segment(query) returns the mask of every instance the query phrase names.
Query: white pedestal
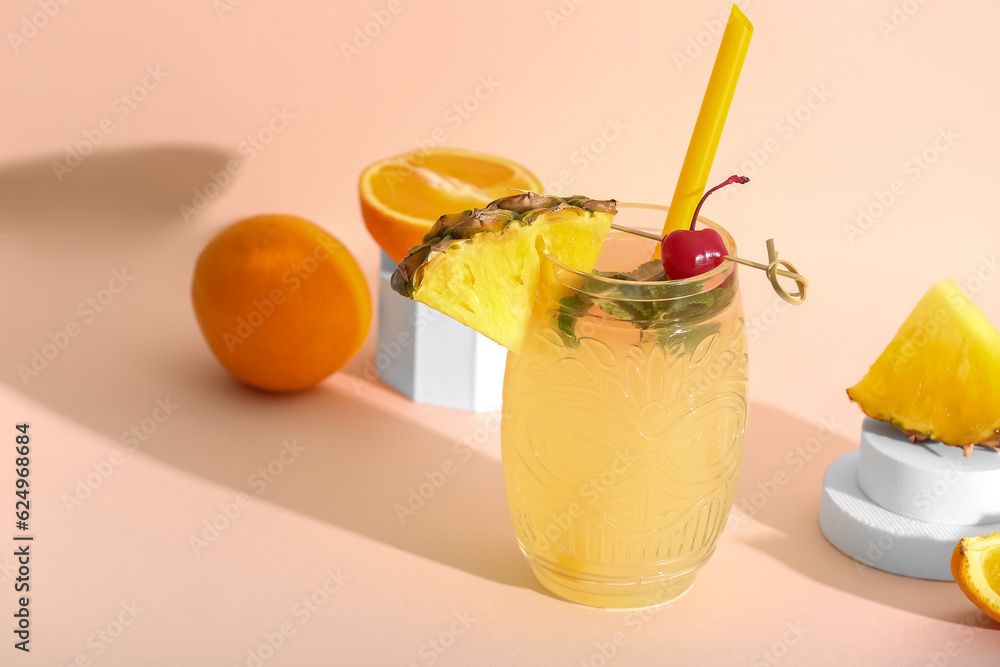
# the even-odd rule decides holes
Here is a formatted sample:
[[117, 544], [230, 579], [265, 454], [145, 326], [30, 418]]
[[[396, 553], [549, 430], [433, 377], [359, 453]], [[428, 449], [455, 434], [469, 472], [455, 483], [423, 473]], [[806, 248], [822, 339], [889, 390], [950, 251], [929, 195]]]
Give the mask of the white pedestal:
[[502, 386], [507, 350], [493, 341], [464, 325], [420, 303], [404, 298], [391, 289], [389, 280], [397, 265], [383, 251], [380, 263], [378, 326], [378, 348], [375, 361], [376, 369], [383, 380], [416, 402], [474, 411], [491, 411], [500, 409], [502, 399]]
[[1000, 521], [1000, 452], [977, 447], [971, 457], [964, 457], [962, 448], [950, 446], [931, 440], [916, 444], [911, 443], [889, 424], [866, 418], [862, 429], [858, 478], [858, 484], [867, 497], [883, 508], [919, 521], [959, 525], [995, 524]]
[[914, 445], [890, 425], [868, 418], [863, 424], [860, 450], [849, 452], [832, 463], [826, 473], [820, 512], [820, 526], [827, 539], [842, 552], [872, 567], [904, 576], [936, 580], [952, 580], [950, 558], [960, 538], [1000, 532], [1000, 453], [976, 449], [971, 457], [964, 459], [962, 449], [931, 441]]
[[950, 557], [960, 538], [1000, 531], [1000, 524], [993, 523], [967, 526], [942, 524], [919, 521], [887, 510], [872, 502], [862, 491], [857, 482], [859, 451], [852, 451], [842, 456], [831, 464], [826, 473], [820, 512], [820, 526], [827, 539], [838, 549], [847, 555], [871, 567], [906, 576], [925, 579], [949, 581], [953, 579], [950, 569]]

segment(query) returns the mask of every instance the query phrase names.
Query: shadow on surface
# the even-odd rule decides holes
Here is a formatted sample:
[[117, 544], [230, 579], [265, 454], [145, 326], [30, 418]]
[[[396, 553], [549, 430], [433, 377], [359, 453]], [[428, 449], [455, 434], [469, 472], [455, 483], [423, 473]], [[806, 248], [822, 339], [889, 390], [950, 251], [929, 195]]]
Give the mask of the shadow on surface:
[[[539, 589], [516, 545], [506, 501], [506, 493], [500, 463], [470, 448], [455, 445], [456, 439], [423, 428], [356, 396], [343, 382], [323, 384], [307, 391], [282, 396], [258, 391], [234, 381], [208, 357], [163, 367], [163, 372], [173, 374], [171, 385], [181, 386], [192, 414], [162, 444], [149, 446], [147, 453], [166, 462], [212, 480], [269, 501], [392, 546], [499, 583]], [[481, 427], [484, 416], [456, 413], [444, 408], [414, 407], [439, 412], [441, 419], [455, 419], [469, 436]], [[292, 464], [276, 466], [285, 444], [293, 442], [303, 449]], [[270, 463], [272, 473], [284, 468], [264, 490], [259, 480]]]
[[196, 189], [203, 189], [212, 173], [223, 169], [234, 156], [207, 146], [163, 145], [97, 152], [84, 157], [69, 172], [52, 166], [56, 163], [65, 164], [66, 155], [56, 155], [16, 164], [0, 165], [0, 214], [6, 227], [23, 223], [26, 229], [48, 233], [143, 231], [141, 227], [153, 223], [163, 223], [180, 217], [180, 203], [191, 205]]
[[[820, 431], [821, 425], [805, 421], [769, 406], [754, 402], [751, 408], [746, 454], [734, 504], [734, 508], [744, 508], [744, 514], [780, 533], [775, 536], [743, 535], [752, 531], [747, 527], [735, 531], [736, 537], [812, 579], [850, 594], [938, 620], [961, 623], [977, 610], [954, 583], [910, 578], [877, 570], [852, 559], [835, 548], [823, 535], [819, 523], [823, 478], [830, 463], [844, 454], [858, 448], [858, 435], [838, 427], [836, 419], [830, 423], [832, 435]], [[770, 495], [765, 503], [756, 510], [753, 504]], [[852, 407], [846, 404], [841, 414], [847, 414]], [[986, 629], [1000, 630], [995, 622]]]
[[[509, 515], [500, 463], [483, 453], [456, 447], [453, 439], [407, 420], [403, 412], [380, 409], [378, 397], [389, 390], [364, 383], [376, 398], [364, 395], [345, 373], [311, 390], [289, 395], [261, 393], [231, 379], [211, 355], [197, 328], [190, 303], [190, 266], [208, 239], [203, 225], [184, 225], [177, 208], [207, 183], [209, 172], [223, 169], [230, 156], [209, 147], [154, 146], [91, 155], [59, 184], [49, 157], [0, 168], [0, 232], [10, 233], [1, 246], [0, 283], [9, 286], [0, 292], [7, 311], [20, 313], [17, 326], [4, 330], [4, 345], [0, 345], [0, 381], [111, 440], [121, 450], [123, 434], [145, 422], [155, 428], [136, 451], [200, 477], [418, 555], [502, 583], [540, 590], [518, 549]], [[81, 316], [76, 303], [106, 286], [109, 271], [124, 266], [138, 277], [90, 320]], [[32, 362], [32, 353], [50, 344], [68, 322], [77, 322], [80, 332], [26, 382], [17, 369]], [[444, 432], [473, 434], [485, 417], [438, 408], [412, 407], [454, 424]], [[158, 400], [179, 405], [161, 424], [151, 420]], [[291, 461], [283, 443], [293, 441], [302, 449]], [[192, 529], [208, 516], [191, 517]]]
[[[152, 416], [158, 400], [177, 407], [138, 447], [137, 452], [211, 481], [384, 543], [497, 582], [539, 590], [517, 546], [506, 502], [506, 494], [500, 462], [473, 450], [455, 446], [455, 439], [426, 429], [357, 396], [341, 380], [293, 394], [271, 394], [246, 387], [225, 373], [199, 339], [180, 347], [153, 331], [151, 321], [138, 346], [109, 336], [99, 350], [93, 346], [53, 362], [53, 367], [32, 382], [29, 391], [5, 370], [4, 382], [118, 444], [126, 433]], [[441, 408], [414, 408], [439, 411], [441, 420], [456, 420], [470, 436], [480, 427], [482, 416], [455, 413]], [[192, 529], [210, 516], [192, 517]], [[16, 360], [7, 358], [3, 364], [9, 368]]]

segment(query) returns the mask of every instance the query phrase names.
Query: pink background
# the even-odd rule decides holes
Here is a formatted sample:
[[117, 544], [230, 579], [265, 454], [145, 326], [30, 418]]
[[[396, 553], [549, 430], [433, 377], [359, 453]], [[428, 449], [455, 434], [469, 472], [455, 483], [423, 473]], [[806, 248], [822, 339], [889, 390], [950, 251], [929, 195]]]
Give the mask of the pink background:
[[[8, 438], [0, 464], [1, 543], [13, 544], [13, 424], [32, 423], [32, 653], [13, 650], [13, 548], [0, 547], [0, 664], [253, 665], [262, 651], [265, 665], [938, 664], [980, 664], [1000, 648], [996, 624], [976, 630], [975, 609], [953, 583], [910, 580], [861, 566], [827, 544], [816, 522], [823, 474], [830, 461], [856, 447], [861, 414], [845, 397], [933, 279], [955, 277], [992, 321], [1000, 322], [996, 189], [996, 2], [745, 2], [756, 29], [710, 181], [741, 170], [752, 182], [712, 201], [703, 212], [733, 230], [745, 256], [762, 260], [767, 237], [813, 281], [809, 302], [786, 310], [762, 277], [745, 274], [744, 296], [751, 338], [752, 400], [746, 460], [736, 505], [765, 489], [768, 502], [730, 527], [690, 593], [674, 604], [643, 615], [590, 610], [553, 599], [534, 582], [515, 544], [504, 495], [495, 416], [415, 406], [371, 377], [375, 333], [348, 366], [310, 392], [266, 395], [235, 383], [212, 358], [193, 317], [188, 290], [195, 256], [219, 229], [244, 216], [277, 210], [311, 218], [347, 244], [375, 288], [378, 250], [361, 223], [355, 182], [365, 164], [431, 141], [502, 154], [526, 164], [557, 192], [668, 203], [707, 80], [729, 3], [532, 1], [496, 3], [396, 0], [324, 3], [235, 0], [164, 2], [9, 0], [0, 8], [3, 142], [0, 152], [0, 439]], [[404, 524], [392, 508], [449, 460], [458, 471]], [[23, 382], [16, 369], [73, 321], [81, 330], [38, 376]], [[119, 437], [154, 415], [158, 399], [178, 406], [134, 452]], [[122, 270], [134, 278], [92, 319], [77, 309]], [[90, 136], [101, 141], [60, 183], [51, 164]], [[281, 455], [284, 440], [304, 449], [263, 489], [253, 474]], [[240, 173], [206, 203], [195, 199], [228, 160], [240, 160]], [[271, 123], [276, 110], [287, 115], [270, 143], [254, 153], [243, 143]], [[98, 470], [108, 473], [83, 501], [67, 509], [65, 499]], [[225, 528], [198, 550], [189, 541], [214, 520]], [[486, 443], [466, 461], [453, 447], [465, 437]], [[342, 48], [367, 28], [373, 35], [352, 54]], [[186, 221], [180, 205], [208, 204]], [[857, 228], [859, 206], [873, 215]]]

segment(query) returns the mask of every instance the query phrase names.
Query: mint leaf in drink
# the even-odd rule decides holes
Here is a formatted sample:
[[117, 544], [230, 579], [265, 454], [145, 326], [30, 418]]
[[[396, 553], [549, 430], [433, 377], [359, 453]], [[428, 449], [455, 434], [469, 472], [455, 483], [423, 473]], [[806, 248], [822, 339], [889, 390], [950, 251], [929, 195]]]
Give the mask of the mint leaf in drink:
[[661, 260], [655, 259], [644, 263], [632, 271], [627, 273], [625, 279], [643, 282], [661, 281], [666, 279], [666, 277]]
[[[639, 296], [634, 299], [623, 298], [621, 288], [601, 280], [590, 280], [580, 287], [581, 291], [560, 300], [556, 324], [566, 347], [576, 348], [581, 344], [576, 333], [577, 318], [586, 315], [595, 304], [601, 311], [593, 316], [627, 322], [638, 330], [642, 341], [653, 341], [667, 349], [694, 335], [703, 337], [720, 330], [717, 323], [694, 324], [712, 316], [717, 308], [727, 304], [735, 292], [731, 282], [705, 292], [669, 299], [658, 298], [663, 289], [657, 285], [638, 285], [623, 291]], [[598, 278], [641, 283], [656, 283], [667, 280], [659, 260], [651, 260], [628, 272], [594, 271], [593, 275]]]
[[606, 271], [602, 271], [594, 270], [593, 275], [603, 278], [618, 280], [635, 280], [632, 278], [630, 278], [628, 274], [620, 272]]
[[586, 295], [577, 293], [559, 300], [559, 312], [557, 316], [557, 324], [560, 335], [565, 345], [572, 348], [577, 348], [580, 344], [575, 331], [576, 322], [579, 315], [585, 313], [593, 301]]

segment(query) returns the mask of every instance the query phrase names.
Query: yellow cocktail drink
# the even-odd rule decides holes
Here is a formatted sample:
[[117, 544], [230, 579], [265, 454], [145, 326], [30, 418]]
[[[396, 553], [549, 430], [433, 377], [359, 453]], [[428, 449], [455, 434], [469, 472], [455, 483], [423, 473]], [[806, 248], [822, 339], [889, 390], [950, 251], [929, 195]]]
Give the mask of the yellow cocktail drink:
[[[544, 256], [528, 335], [521, 351], [508, 356], [504, 387], [502, 454], [510, 508], [519, 543], [540, 582], [559, 596], [583, 604], [602, 607], [643, 607], [665, 602], [684, 592], [713, 551], [731, 508], [743, 451], [747, 404], [746, 337], [735, 264], [726, 261], [711, 271], [686, 281], [636, 282], [603, 270], [599, 276], [583, 274]], [[606, 242], [597, 268], [626, 270], [648, 261], [655, 242], [612, 233]], [[701, 219], [721, 232], [732, 254], [736, 246], [726, 231]]]

